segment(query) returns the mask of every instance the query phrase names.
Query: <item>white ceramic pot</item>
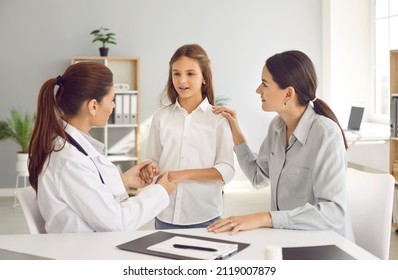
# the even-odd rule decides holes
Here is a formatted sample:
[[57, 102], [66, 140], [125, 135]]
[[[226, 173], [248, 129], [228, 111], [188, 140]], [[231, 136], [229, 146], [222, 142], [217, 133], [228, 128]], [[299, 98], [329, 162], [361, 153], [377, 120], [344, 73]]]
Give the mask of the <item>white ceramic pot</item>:
[[28, 167], [28, 154], [26, 153], [17, 153], [16, 164], [16, 171], [18, 176], [29, 176]]

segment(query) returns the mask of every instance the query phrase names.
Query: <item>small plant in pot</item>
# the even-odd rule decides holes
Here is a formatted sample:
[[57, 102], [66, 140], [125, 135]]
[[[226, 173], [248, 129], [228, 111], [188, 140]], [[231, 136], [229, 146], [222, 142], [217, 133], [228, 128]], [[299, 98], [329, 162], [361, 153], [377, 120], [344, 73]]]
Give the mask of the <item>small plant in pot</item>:
[[109, 48], [106, 46], [109, 44], [114, 44], [116, 45], [115, 33], [111, 32], [110, 32], [108, 28], [101, 27], [98, 29], [93, 30], [93, 31], [89, 34], [94, 36], [94, 38], [92, 41], [93, 43], [98, 41], [102, 43], [102, 47], [99, 48], [101, 57], [102, 56], [107, 56], [108, 54]]
[[[35, 119], [35, 115], [24, 114], [19, 111], [13, 107], [10, 111], [10, 118], [6, 120], [0, 120], [0, 141], [4, 140], [9, 139], [13, 141], [19, 145], [19, 149], [16, 154], [16, 168], [17, 178], [16, 187], [18, 187], [19, 177], [21, 176], [25, 177], [25, 178], [29, 176], [28, 167], [28, 150], [30, 139], [32, 135]], [[16, 196], [14, 199], [14, 206], [18, 206]], [[25, 185], [26, 187], [26, 180]]]
[[35, 115], [24, 114], [13, 107], [10, 111], [10, 118], [6, 120], [0, 120], [0, 141], [8, 139], [12, 140], [19, 145], [19, 150], [17, 153], [17, 157], [16, 168], [17, 174], [23, 174], [24, 176], [28, 176], [27, 164], [28, 154], [28, 148], [30, 139], [33, 131], [33, 127], [35, 119]]
[[8, 139], [12, 140], [19, 145], [20, 148], [19, 153], [28, 153], [28, 147], [31, 135], [32, 135], [34, 122], [36, 117], [28, 114], [24, 114], [19, 111], [13, 107], [10, 111], [10, 118], [6, 120], [0, 120], [0, 141]]

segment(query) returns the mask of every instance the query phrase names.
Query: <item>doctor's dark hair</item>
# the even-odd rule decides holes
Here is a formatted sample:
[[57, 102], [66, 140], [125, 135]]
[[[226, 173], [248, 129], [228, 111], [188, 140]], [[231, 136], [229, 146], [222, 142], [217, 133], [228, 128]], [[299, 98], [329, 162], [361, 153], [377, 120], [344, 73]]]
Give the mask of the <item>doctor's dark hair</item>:
[[200, 45], [196, 44], [188, 44], [180, 47], [176, 51], [171, 58], [169, 62], [169, 75], [168, 79], [167, 84], [164, 91], [163, 98], [168, 98], [171, 104], [175, 104], [178, 96], [178, 94], [173, 84], [172, 77], [172, 67], [174, 63], [182, 57], [187, 57], [193, 59], [197, 61], [201, 70], [203, 78], [205, 82], [201, 87], [202, 95], [203, 100], [206, 96], [211, 105], [214, 105], [214, 95], [212, 73], [210, 64], [210, 60], [206, 52]]
[[29, 160], [28, 164], [29, 176], [29, 181], [32, 187], [37, 191], [38, 185], [38, 178], [43, 169], [45, 163], [51, 152], [55, 150], [54, 140], [59, 136], [66, 140], [66, 135], [64, 129], [63, 119], [67, 120], [69, 118], [77, 115], [80, 109], [85, 102], [94, 99], [100, 102], [113, 86], [113, 73], [103, 64], [95, 62], [79, 62], [68, 67], [63, 75], [48, 80], [41, 87], [37, 102], [37, 115], [31, 139], [29, 145]]
[[282, 89], [284, 89], [290, 86], [294, 88], [300, 105], [303, 106], [307, 106], [311, 100], [312, 101], [315, 112], [332, 120], [338, 125], [341, 131], [345, 148], [347, 149], [348, 147], [344, 132], [340, 125], [336, 116], [327, 103], [317, 97], [316, 98], [317, 82], [317, 75], [313, 64], [309, 57], [301, 51], [292, 50], [276, 54], [267, 59], [266, 66], [276, 84]]

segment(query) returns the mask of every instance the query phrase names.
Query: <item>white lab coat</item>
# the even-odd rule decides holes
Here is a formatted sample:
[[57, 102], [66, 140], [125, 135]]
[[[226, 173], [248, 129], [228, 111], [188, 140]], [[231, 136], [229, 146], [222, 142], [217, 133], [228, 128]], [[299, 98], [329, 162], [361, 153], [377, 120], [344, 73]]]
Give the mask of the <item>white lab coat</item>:
[[[164, 209], [169, 203], [169, 196], [165, 189], [156, 183], [144, 189], [136, 197], [129, 197], [123, 184], [118, 168], [101, 153], [105, 146], [90, 136], [83, 133], [70, 125], [67, 125], [65, 129], [84, 149], [90, 156], [86, 156], [67, 142], [61, 150], [52, 152], [44, 166], [38, 181], [38, 200], [40, 211], [46, 222], [46, 229], [47, 233], [74, 232], [115, 231], [134, 230], [145, 224]], [[59, 147], [63, 145], [63, 139], [57, 138], [55, 144]], [[105, 184], [101, 182], [99, 171], [103, 179]]]

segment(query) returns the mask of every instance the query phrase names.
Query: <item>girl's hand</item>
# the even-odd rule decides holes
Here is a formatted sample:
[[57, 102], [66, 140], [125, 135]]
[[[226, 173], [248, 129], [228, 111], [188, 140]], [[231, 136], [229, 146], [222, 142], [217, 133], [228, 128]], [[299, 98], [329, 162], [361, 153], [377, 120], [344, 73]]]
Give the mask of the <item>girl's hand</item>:
[[158, 184], [159, 184], [164, 187], [164, 188], [168, 193], [169, 195], [175, 190], [176, 186], [176, 184], [175, 183], [170, 181], [168, 172], [164, 172], [166, 173], [161, 174], [158, 178], [156, 182]]
[[147, 185], [152, 183], [154, 177], [158, 175], [159, 173], [159, 169], [156, 163], [152, 161], [150, 163], [142, 168], [141, 167], [140, 173], [140, 177]]
[[122, 174], [122, 179], [125, 189], [133, 189], [142, 188], [147, 186], [152, 183], [153, 177], [157, 175], [159, 171], [156, 164], [151, 160], [146, 161], [142, 162], [131, 168]]
[[182, 170], [180, 171], [169, 171], [168, 174], [168, 179], [172, 182], [176, 184], [186, 181], [190, 179], [189, 176], [189, 171], [187, 170]]
[[144, 168], [150, 170], [147, 172], [152, 172], [152, 175], [156, 173], [157, 168], [156, 164], [152, 161], [151, 160], [147, 160], [147, 161], [142, 162], [131, 168], [125, 172], [121, 175], [123, 183], [126, 189], [135, 188], [140, 188], [144, 187], [148, 185], [152, 182], [153, 178], [152, 179], [148, 178], [144, 178], [141, 174]]

